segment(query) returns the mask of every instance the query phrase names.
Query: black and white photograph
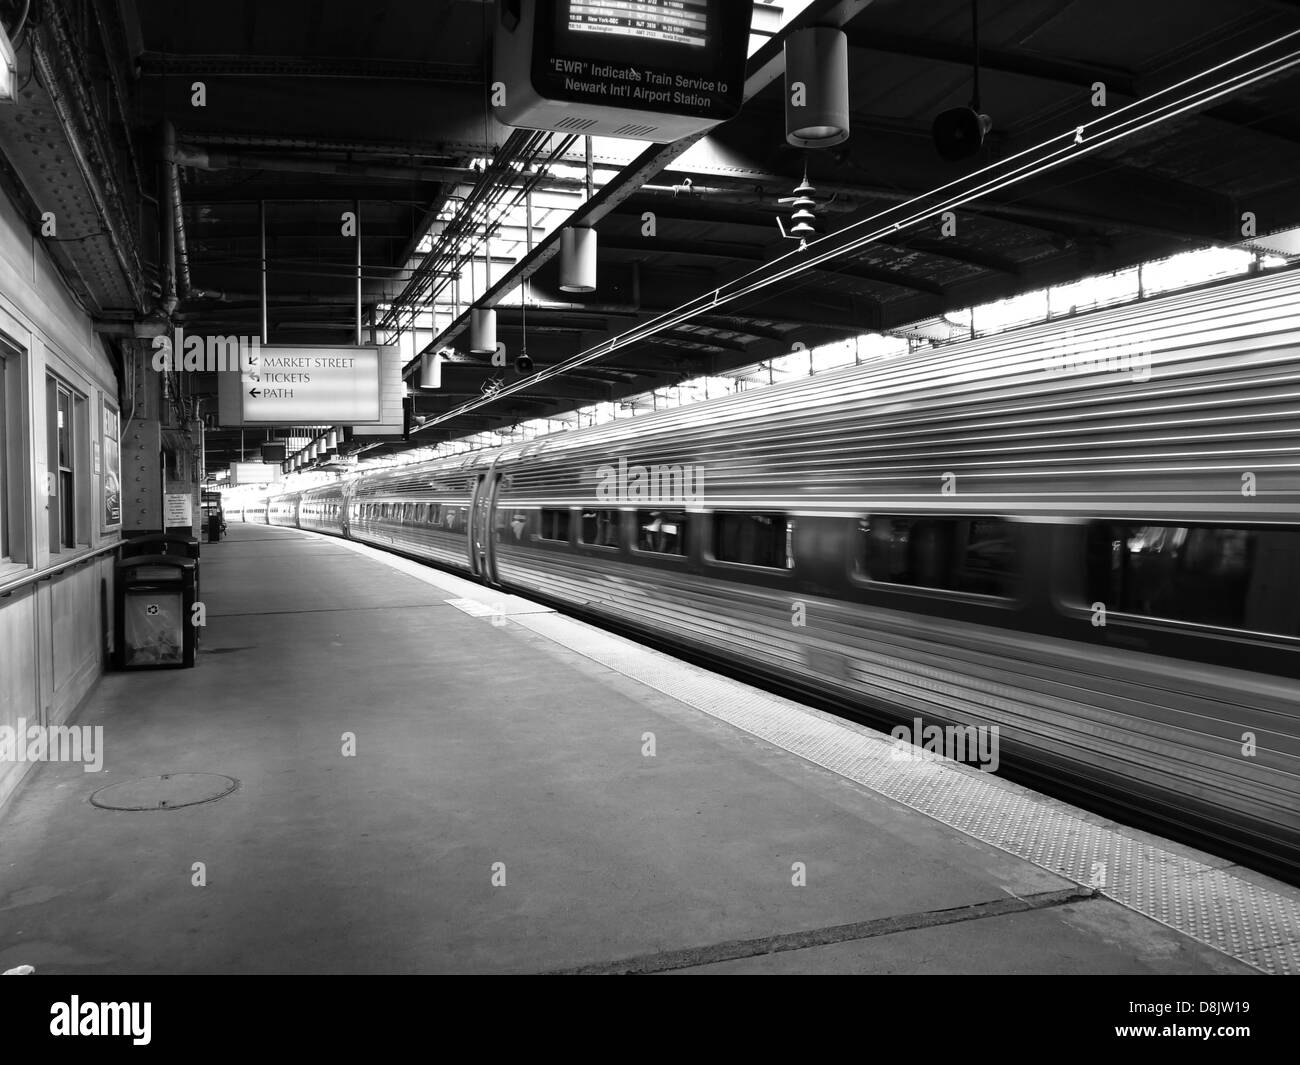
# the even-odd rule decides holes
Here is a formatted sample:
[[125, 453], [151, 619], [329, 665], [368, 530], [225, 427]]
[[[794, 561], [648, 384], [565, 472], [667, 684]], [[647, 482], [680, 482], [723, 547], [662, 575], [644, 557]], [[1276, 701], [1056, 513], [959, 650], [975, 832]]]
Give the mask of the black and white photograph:
[[[876, 1018], [934, 1046], [967, 1046], [971, 1032], [915, 1018], [918, 995], [963, 999], [988, 1022], [1014, 996], [1023, 1046], [1257, 1048], [1294, 1025], [1279, 985], [1231, 976], [1300, 976], [1300, 2], [1289, 0], [0, 0], [0, 975], [0, 1015], [17, 1051], [179, 1049], [271, 1023], [270, 1047], [338, 1049], [323, 1018], [285, 1036], [274, 1011], [308, 993], [322, 1016], [429, 1010], [424, 983], [372, 976], [852, 976]], [[609, 989], [610, 1012], [640, 1001]]]

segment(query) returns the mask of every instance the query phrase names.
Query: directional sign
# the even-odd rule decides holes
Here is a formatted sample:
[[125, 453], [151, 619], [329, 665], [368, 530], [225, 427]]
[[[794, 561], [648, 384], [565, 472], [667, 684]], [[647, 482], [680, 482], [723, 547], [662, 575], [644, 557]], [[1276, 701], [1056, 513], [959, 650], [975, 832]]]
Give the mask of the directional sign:
[[240, 390], [243, 422], [266, 424], [361, 424], [380, 422], [380, 349], [373, 347], [252, 346], [241, 355]]

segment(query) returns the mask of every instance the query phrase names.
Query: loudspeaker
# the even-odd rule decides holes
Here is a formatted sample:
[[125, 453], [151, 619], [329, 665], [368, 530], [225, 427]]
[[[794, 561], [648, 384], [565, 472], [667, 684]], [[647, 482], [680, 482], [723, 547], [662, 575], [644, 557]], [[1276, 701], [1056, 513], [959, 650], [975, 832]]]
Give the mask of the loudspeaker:
[[534, 364], [531, 357], [524, 353], [516, 357], [514, 361], [514, 365], [517, 372], [522, 375], [532, 374], [534, 368]]
[[984, 138], [991, 129], [993, 120], [987, 115], [981, 114], [970, 107], [960, 107], [941, 112], [933, 122], [932, 134], [938, 152], [946, 160], [957, 161], [974, 156], [978, 151]]

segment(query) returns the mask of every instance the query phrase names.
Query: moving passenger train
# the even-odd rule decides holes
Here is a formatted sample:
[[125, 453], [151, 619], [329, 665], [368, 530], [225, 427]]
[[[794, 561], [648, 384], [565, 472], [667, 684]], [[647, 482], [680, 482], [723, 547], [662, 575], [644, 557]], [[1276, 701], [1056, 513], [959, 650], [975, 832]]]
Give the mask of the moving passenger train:
[[863, 365], [682, 408], [485, 451], [393, 469], [269, 500], [243, 517], [350, 538], [470, 574], [484, 582], [543, 600], [877, 723], [999, 725], [1003, 772], [1053, 793], [1300, 882], [1300, 272], [1290, 270]]

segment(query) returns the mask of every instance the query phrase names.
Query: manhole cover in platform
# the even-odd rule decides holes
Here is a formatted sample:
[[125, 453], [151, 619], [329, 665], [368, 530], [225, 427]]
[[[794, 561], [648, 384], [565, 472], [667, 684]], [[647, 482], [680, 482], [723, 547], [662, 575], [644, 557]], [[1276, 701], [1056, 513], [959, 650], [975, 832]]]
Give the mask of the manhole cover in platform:
[[90, 798], [91, 803], [100, 808], [130, 811], [142, 811], [174, 809], [214, 801], [231, 793], [238, 785], [238, 780], [224, 775], [201, 773], [175, 773], [126, 781], [105, 787], [93, 793]]

